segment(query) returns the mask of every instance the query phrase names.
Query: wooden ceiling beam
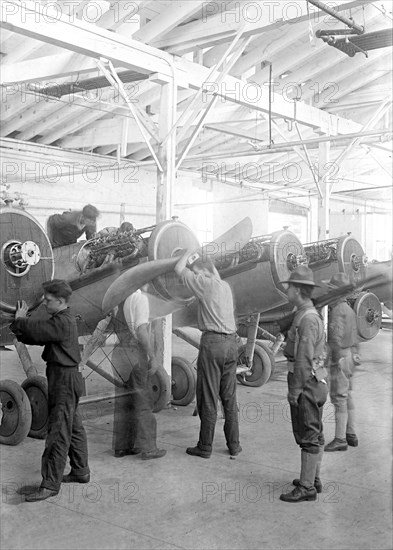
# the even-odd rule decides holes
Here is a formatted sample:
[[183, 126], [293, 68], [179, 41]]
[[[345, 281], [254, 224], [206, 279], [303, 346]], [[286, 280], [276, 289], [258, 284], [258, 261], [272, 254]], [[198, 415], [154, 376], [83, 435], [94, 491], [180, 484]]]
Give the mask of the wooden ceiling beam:
[[[354, 63], [349, 65], [344, 63], [334, 68], [334, 78], [332, 78], [333, 87], [329, 90], [325, 90], [325, 96], [330, 98], [330, 100], [333, 104], [341, 98], [346, 96], [356, 90], [361, 89], [374, 81], [378, 78], [391, 73], [392, 67], [390, 62], [391, 58], [391, 51], [374, 52], [373, 58], [366, 59], [352, 60]], [[316, 91], [305, 87], [303, 98], [306, 100], [312, 98]], [[324, 107], [329, 108], [322, 94], [318, 104]], [[321, 89], [324, 83], [322, 81]]]
[[[95, 71], [98, 72], [97, 65], [83, 55], [75, 55], [71, 51], [47, 56], [32, 60], [27, 60], [14, 64], [7, 64], [2, 67], [2, 80], [5, 85], [45, 81], [62, 78], [78, 74], [79, 75]], [[57, 82], [52, 84], [59, 84]]]
[[146, 43], [150, 43], [162, 38], [166, 34], [188, 18], [197, 12], [206, 3], [202, 0], [194, 0], [191, 2], [188, 0], [176, 1], [171, 4], [153, 19], [143, 26], [133, 35], [133, 39]]
[[[267, 113], [271, 112], [272, 116], [295, 120], [302, 124], [313, 127], [322, 132], [334, 134], [356, 132], [361, 128], [360, 124], [330, 114], [310, 106], [300, 101], [294, 103], [276, 93], [273, 92], [271, 106], [269, 102], [269, 96], [267, 88], [245, 82], [227, 75], [219, 87], [208, 81], [208, 76], [211, 71], [207, 68], [182, 59], [178, 62], [188, 75], [190, 87], [198, 88], [204, 85], [208, 97], [212, 93], [216, 94], [222, 99], [216, 103], [233, 103]], [[251, 94], [255, 94], [255, 98], [251, 98]]]
[[[198, 47], [203, 48], [216, 45], [218, 43], [228, 41], [235, 36], [241, 26], [245, 23], [244, 36], [250, 36], [284, 26], [288, 29], [287, 25], [308, 20], [307, 2], [292, 3], [290, 10], [285, 2], [259, 3], [255, 2], [235, 3], [234, 9], [226, 9], [225, 3], [217, 3], [219, 13], [209, 16], [209, 11], [214, 7], [214, 3], [205, 3], [205, 10], [202, 15], [202, 19], [176, 28], [161, 40], [155, 41], [151, 44], [157, 47], [178, 55], [184, 54]], [[336, 11], [341, 11], [370, 3], [373, 0], [349, 0], [334, 7]], [[320, 10], [310, 9], [313, 18], [325, 18], [326, 14]]]
[[[61, 139], [58, 145], [61, 147], [75, 149], [88, 147], [93, 148], [110, 145], [116, 145], [122, 142], [123, 118], [116, 118], [112, 117], [94, 122], [92, 126], [86, 127], [81, 131]], [[128, 142], [141, 142], [143, 138], [140, 134], [139, 128], [133, 119], [126, 120], [127, 126]]]
[[[49, 25], [45, 22], [42, 7], [36, 2], [26, 0], [21, 4], [8, 0], [2, 0], [3, 9], [1, 13], [0, 26], [23, 35], [97, 59], [101, 57], [110, 59], [116, 64], [135, 70], [144, 74], [160, 73], [169, 78], [173, 77], [170, 65], [171, 59], [168, 55], [134, 40], [124, 38], [112, 32], [78, 20], [70, 23], [69, 19], [62, 16]], [[32, 17], [35, 13], [36, 18]]]

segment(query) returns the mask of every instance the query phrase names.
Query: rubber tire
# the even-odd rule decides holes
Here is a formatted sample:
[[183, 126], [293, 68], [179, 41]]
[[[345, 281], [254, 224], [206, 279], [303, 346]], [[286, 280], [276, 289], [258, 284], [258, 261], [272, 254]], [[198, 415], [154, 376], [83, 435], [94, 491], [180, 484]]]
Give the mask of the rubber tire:
[[[191, 403], [195, 397], [196, 387], [196, 371], [190, 362], [180, 357], [172, 357], [172, 374], [171, 372], [172, 380], [172, 405], [185, 406]], [[176, 395], [176, 377], [185, 375], [185, 380], [188, 388], [179, 395], [178, 391]]]
[[169, 376], [166, 371], [162, 368], [158, 368], [155, 374], [150, 378], [150, 382], [152, 387], [154, 398], [153, 412], [155, 413], [161, 411], [170, 402], [171, 388], [171, 381]]
[[[32, 421], [30, 430], [27, 436], [37, 439], [44, 439], [47, 434], [49, 416], [48, 405], [48, 383], [46, 378], [42, 376], [36, 375], [27, 378], [21, 385], [28, 396], [30, 402], [32, 413]], [[31, 392], [34, 387], [41, 393], [39, 395], [41, 399], [45, 399], [46, 403], [45, 404], [37, 402], [37, 395]], [[39, 406], [45, 406], [45, 411], [43, 411], [44, 418], [38, 418], [42, 411], [38, 411]], [[35, 424], [40, 421], [40, 425], [36, 428]]]
[[271, 364], [271, 373], [269, 379], [270, 380], [274, 374], [275, 372], [276, 365], [275, 361], [275, 357], [272, 352], [271, 349], [268, 344], [264, 341], [260, 340], [256, 340], [256, 344], [257, 344], [263, 348], [269, 356]]
[[[27, 395], [20, 385], [9, 379], [0, 381], [0, 397], [3, 414], [0, 427], [0, 444], [16, 446], [27, 436], [31, 426], [32, 416], [30, 401]], [[14, 416], [14, 420], [18, 423], [12, 433], [7, 434], [10, 428], [7, 425], [7, 411]]]
[[[263, 347], [256, 343], [254, 353], [252, 372], [252, 375], [248, 377], [238, 374], [237, 377], [238, 381], [243, 385], [253, 387], [259, 387], [265, 384], [269, 379], [271, 375], [271, 361], [268, 353]], [[241, 356], [245, 351], [245, 345], [239, 347], [238, 352], [238, 362], [242, 364]]]

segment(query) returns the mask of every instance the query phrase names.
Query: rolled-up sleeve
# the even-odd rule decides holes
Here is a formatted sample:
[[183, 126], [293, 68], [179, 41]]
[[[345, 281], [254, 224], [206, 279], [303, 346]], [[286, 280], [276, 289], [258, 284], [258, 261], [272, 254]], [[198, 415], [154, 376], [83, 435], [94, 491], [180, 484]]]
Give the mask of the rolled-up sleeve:
[[186, 267], [181, 273], [180, 278], [182, 282], [195, 296], [199, 298], [203, 298], [204, 294], [204, 290], [206, 285], [205, 282], [205, 274], [201, 273], [196, 274]]

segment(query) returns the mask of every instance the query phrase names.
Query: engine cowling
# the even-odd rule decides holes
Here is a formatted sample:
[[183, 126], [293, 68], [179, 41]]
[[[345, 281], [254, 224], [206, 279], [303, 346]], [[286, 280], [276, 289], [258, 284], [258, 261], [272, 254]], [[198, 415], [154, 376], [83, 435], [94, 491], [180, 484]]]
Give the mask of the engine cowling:
[[5, 319], [16, 311], [17, 300], [25, 300], [30, 308], [37, 304], [42, 296], [42, 283], [53, 278], [54, 270], [54, 260], [52, 247], [43, 227], [29, 214], [22, 209], [14, 207], [2, 207], [0, 211], [0, 245], [1, 249], [0, 268], [1, 299], [0, 304], [0, 316]]
[[[288, 304], [284, 286], [280, 281], [288, 280], [290, 274], [297, 266], [306, 261], [303, 247], [299, 239], [291, 231], [277, 231], [269, 235], [253, 238], [228, 265], [218, 266], [221, 275], [231, 286], [235, 297], [237, 314], [239, 316], [247, 315], [253, 312], [265, 312]], [[236, 277], [237, 273], [242, 273], [242, 277]]]

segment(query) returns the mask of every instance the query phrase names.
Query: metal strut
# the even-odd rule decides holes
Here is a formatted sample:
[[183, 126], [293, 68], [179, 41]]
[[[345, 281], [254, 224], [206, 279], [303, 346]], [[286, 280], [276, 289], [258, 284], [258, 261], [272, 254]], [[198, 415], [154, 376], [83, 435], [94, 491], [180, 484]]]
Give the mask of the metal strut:
[[[112, 85], [117, 88], [119, 93], [123, 98], [130, 110], [145, 141], [156, 164], [159, 171], [162, 172], [164, 171], [162, 166], [150, 142], [149, 136], [147, 135], [145, 127], [141, 122], [138, 116], [135, 108], [128, 97], [122, 81], [120, 79], [111, 61], [100, 57], [100, 60], [96, 60], [97, 65], [101, 71]], [[151, 134], [154, 139], [157, 138]], [[108, 68], [104, 65], [107, 64]]]

